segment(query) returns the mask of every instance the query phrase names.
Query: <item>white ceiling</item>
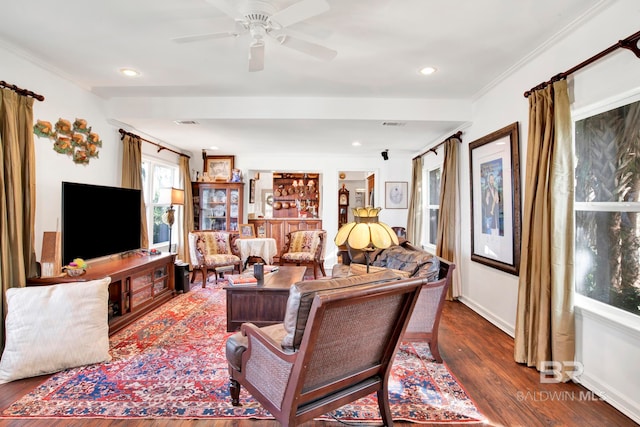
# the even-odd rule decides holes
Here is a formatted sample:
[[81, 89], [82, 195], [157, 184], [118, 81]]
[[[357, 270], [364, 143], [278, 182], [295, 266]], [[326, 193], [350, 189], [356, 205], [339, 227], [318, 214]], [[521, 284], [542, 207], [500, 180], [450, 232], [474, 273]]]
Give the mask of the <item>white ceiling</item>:
[[[327, 0], [330, 10], [287, 28], [290, 35], [337, 50], [337, 57], [327, 63], [276, 43], [272, 38], [267, 39], [264, 71], [248, 72], [249, 35], [179, 44], [172, 39], [183, 36], [210, 33], [229, 28], [232, 19], [205, 0], [119, 0], [99, 1], [73, 0], [25, 0], [4, 2], [0, 16], [0, 44], [108, 100], [111, 121], [129, 130], [194, 153], [217, 145], [222, 153], [239, 153], [245, 150], [307, 150], [330, 153], [344, 153], [356, 139], [367, 149], [416, 152], [465, 126], [470, 118], [470, 102], [546, 42], [578, 22], [580, 18], [607, 0]], [[142, 72], [138, 78], [125, 78], [117, 70], [129, 66]], [[432, 77], [419, 76], [417, 69], [428, 64], [439, 69]], [[268, 0], [278, 10], [286, 8], [298, 0]], [[198, 125], [175, 125], [177, 119], [198, 121]], [[382, 127], [384, 121], [403, 122], [404, 126]], [[229, 0], [241, 8], [248, 0]], [[46, 89], [28, 88], [47, 96]]]

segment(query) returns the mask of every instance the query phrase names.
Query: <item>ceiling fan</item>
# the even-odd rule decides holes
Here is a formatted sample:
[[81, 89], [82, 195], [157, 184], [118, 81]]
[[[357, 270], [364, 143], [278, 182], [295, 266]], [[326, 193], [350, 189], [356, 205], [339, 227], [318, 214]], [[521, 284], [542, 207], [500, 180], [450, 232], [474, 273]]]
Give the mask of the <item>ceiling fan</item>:
[[[211, 33], [174, 38], [173, 41], [181, 43], [229, 37], [238, 37], [244, 34], [249, 34], [252, 40], [249, 45], [249, 72], [262, 71], [264, 66], [265, 38], [270, 37], [279, 44], [325, 61], [332, 60], [337, 55], [336, 51], [324, 46], [295, 37], [287, 32], [287, 27], [328, 11], [330, 7], [326, 0], [301, 0], [279, 11], [271, 2], [264, 0], [248, 0], [241, 2], [233, 0], [205, 0], [209, 3], [235, 20], [235, 29]], [[239, 3], [241, 7], [235, 7]]]

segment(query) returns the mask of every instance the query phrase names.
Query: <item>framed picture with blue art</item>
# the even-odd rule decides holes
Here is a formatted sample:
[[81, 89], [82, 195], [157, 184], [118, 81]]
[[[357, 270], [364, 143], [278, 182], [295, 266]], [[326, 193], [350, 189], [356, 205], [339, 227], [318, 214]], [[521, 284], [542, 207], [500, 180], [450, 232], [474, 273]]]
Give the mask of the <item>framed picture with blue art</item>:
[[519, 275], [521, 229], [521, 209], [518, 121], [469, 144], [471, 204], [471, 259], [515, 275]]

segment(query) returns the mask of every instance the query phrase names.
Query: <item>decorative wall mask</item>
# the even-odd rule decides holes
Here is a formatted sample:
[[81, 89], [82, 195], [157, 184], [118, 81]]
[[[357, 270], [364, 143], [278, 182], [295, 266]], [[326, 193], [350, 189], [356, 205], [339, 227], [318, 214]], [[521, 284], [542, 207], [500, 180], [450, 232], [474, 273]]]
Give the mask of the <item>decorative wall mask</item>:
[[91, 158], [97, 158], [99, 153], [98, 147], [102, 147], [102, 142], [98, 134], [91, 131], [92, 129], [87, 123], [85, 119], [77, 119], [72, 123], [68, 120], [60, 118], [56, 123], [54, 128], [50, 122], [37, 119], [36, 125], [34, 125], [34, 134], [39, 137], [43, 137], [48, 138], [54, 141], [53, 148], [56, 152], [70, 156], [75, 163], [80, 164], [88, 164]]

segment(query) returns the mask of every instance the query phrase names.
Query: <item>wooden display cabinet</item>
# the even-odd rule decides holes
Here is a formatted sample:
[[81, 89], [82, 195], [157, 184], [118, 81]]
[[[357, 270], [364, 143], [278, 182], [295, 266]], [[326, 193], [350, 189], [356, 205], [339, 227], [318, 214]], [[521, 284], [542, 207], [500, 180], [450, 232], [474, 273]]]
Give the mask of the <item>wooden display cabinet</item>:
[[31, 278], [27, 280], [27, 286], [41, 286], [68, 282], [85, 281], [100, 279], [109, 276], [111, 280], [109, 287], [109, 333], [112, 334], [122, 329], [138, 318], [163, 304], [175, 295], [174, 270], [175, 254], [166, 253], [158, 255], [152, 255], [132, 254], [125, 257], [115, 256], [111, 259], [98, 261], [94, 263], [90, 262], [85, 274], [78, 277], [61, 276], [63, 277]]
[[238, 227], [243, 218], [243, 197], [244, 183], [212, 183], [196, 182], [192, 184], [193, 191], [194, 225], [195, 229], [200, 230], [234, 231], [238, 231]]
[[291, 173], [277, 172], [273, 174], [273, 193], [274, 197], [273, 208], [273, 218], [317, 218], [320, 204], [319, 185], [319, 174], [315, 173]]

